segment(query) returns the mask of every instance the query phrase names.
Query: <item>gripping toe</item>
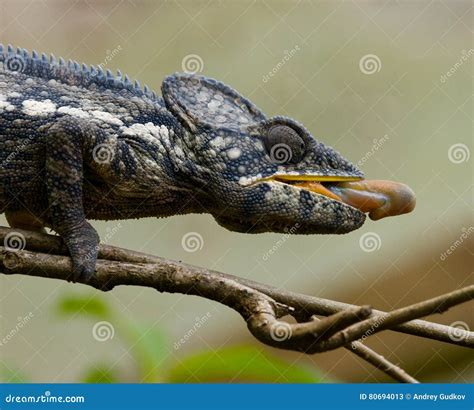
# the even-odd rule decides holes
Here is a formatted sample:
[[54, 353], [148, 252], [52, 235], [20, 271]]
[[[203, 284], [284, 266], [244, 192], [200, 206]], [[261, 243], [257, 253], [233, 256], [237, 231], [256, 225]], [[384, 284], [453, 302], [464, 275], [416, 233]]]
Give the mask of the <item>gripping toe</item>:
[[99, 238], [94, 228], [85, 220], [82, 224], [62, 233], [63, 240], [68, 248], [72, 259], [72, 274], [71, 278], [73, 282], [89, 282], [95, 273], [96, 264], [99, 246]]

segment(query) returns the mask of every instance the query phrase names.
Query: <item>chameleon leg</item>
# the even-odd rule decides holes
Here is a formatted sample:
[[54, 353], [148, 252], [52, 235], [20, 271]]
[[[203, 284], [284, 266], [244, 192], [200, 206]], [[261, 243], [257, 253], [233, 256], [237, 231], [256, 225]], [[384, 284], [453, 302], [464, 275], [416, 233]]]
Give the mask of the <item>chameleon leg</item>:
[[88, 280], [93, 276], [98, 252], [99, 237], [94, 228], [86, 221], [83, 206], [82, 186], [83, 182], [83, 154], [86, 150], [88, 131], [92, 131], [87, 125], [76, 119], [69, 117], [64, 117], [46, 130], [46, 188], [48, 200], [48, 212], [52, 227], [63, 239], [69, 250], [72, 259], [73, 269], [72, 281], [80, 279]]

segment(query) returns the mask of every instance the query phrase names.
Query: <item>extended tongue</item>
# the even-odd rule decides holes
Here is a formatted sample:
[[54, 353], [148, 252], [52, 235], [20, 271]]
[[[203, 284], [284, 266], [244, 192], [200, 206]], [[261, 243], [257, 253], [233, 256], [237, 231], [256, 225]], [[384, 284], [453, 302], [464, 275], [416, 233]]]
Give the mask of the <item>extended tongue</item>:
[[362, 181], [344, 182], [326, 186], [330, 191], [341, 199], [341, 201], [358, 209], [362, 212], [369, 212], [369, 217], [373, 220], [378, 220], [388, 216], [393, 216], [411, 212], [414, 208], [416, 203], [415, 193], [407, 185], [397, 182], [381, 180], [360, 180]]

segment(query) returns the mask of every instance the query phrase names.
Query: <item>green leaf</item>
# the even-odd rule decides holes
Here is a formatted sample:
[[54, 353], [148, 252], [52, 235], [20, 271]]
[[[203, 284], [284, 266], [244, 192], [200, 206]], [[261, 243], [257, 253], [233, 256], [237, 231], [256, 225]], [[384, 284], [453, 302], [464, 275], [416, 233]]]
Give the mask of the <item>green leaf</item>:
[[79, 315], [102, 319], [110, 316], [110, 311], [108, 306], [100, 296], [89, 295], [75, 295], [65, 296], [59, 299], [54, 309], [61, 315]]
[[115, 375], [113, 371], [108, 364], [101, 364], [95, 366], [87, 371], [86, 371], [85, 375], [81, 378], [81, 382], [86, 383], [116, 383], [120, 381]]
[[162, 380], [163, 368], [163, 364], [169, 356], [170, 351], [168, 339], [163, 331], [159, 328], [147, 326], [130, 322], [125, 325], [123, 324], [118, 329], [123, 340], [129, 348], [131, 353], [135, 360], [140, 374], [140, 382], [156, 382]]
[[242, 382], [293, 383], [316, 383], [320, 381], [320, 377], [317, 372], [308, 368], [285, 361], [256, 347], [248, 346], [241, 346], [204, 352], [185, 358], [168, 372], [167, 382], [179, 383], [190, 382]]

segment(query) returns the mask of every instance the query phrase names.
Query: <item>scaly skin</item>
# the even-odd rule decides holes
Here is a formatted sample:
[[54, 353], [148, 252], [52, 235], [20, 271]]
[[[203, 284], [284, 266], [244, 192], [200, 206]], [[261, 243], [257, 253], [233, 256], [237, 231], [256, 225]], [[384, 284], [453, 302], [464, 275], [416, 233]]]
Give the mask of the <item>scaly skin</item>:
[[345, 233], [358, 228], [364, 223], [365, 214], [341, 202], [295, 186], [281, 178], [327, 177], [361, 179], [362, 173], [333, 149], [315, 140], [305, 128], [293, 120], [282, 117], [267, 118], [259, 109], [228, 86], [208, 78], [187, 74], [174, 74], [165, 79], [162, 86], [163, 99], [120, 76], [74, 63], [0, 46], [0, 209], [13, 227], [37, 229], [48, 226], [60, 234], [68, 247], [73, 261], [74, 280], [90, 278], [94, 272], [99, 238], [87, 219], [120, 219], [153, 216], [161, 217], [189, 213], [211, 213], [221, 226], [240, 232]]

